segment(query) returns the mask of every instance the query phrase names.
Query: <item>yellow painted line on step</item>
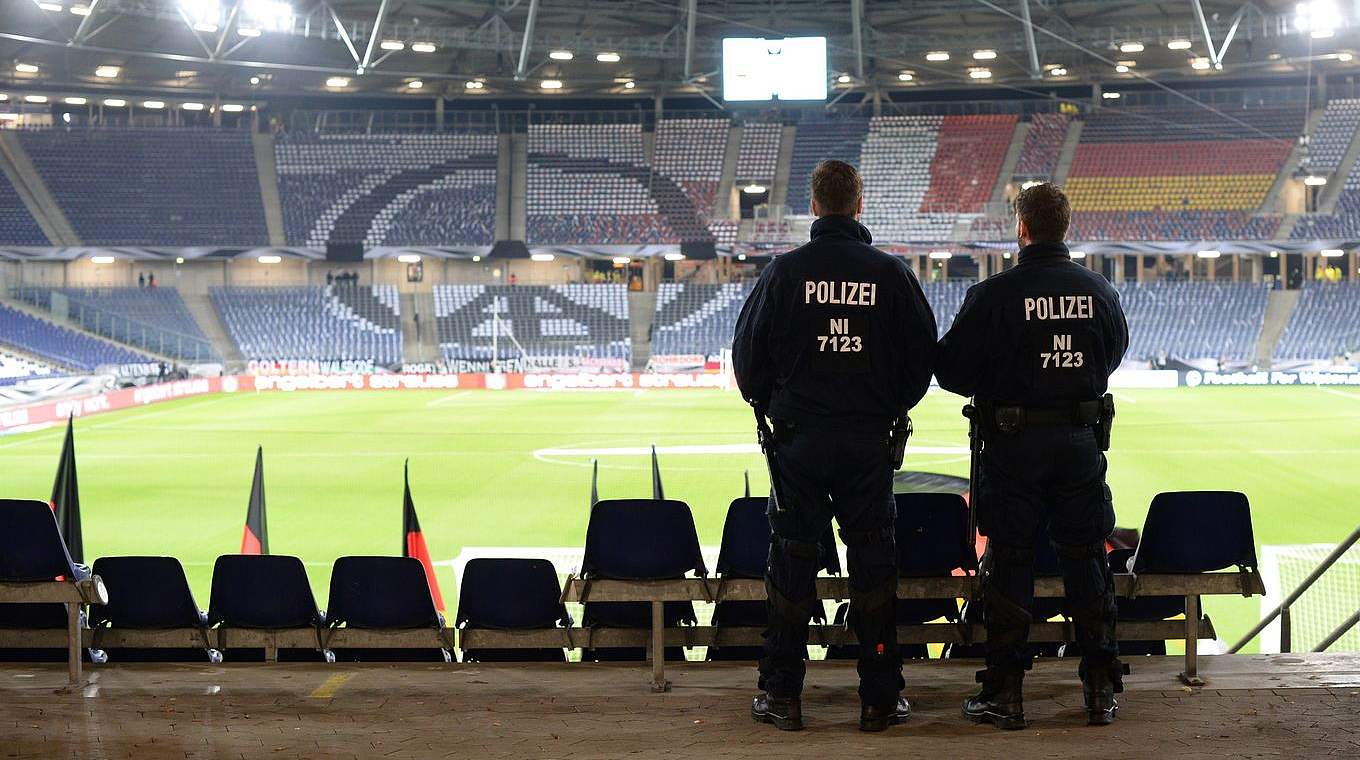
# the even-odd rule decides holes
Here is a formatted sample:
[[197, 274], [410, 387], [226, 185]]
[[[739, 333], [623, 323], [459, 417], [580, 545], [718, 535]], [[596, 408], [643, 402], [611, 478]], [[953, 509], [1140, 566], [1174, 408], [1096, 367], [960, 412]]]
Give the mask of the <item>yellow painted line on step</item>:
[[354, 674], [337, 674], [329, 677], [309, 695], [310, 698], [319, 699], [327, 699], [332, 698], [342, 685], [353, 678]]

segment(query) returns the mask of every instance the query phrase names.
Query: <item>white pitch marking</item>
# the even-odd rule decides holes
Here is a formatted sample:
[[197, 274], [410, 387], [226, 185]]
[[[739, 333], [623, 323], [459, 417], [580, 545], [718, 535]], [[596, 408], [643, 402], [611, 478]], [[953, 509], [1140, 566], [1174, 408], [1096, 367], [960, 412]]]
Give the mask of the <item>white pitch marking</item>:
[[[677, 445], [673, 446], [658, 446], [656, 450], [659, 455], [739, 455], [760, 454], [760, 449], [757, 443], [738, 443], [732, 444]], [[650, 446], [632, 446], [626, 447], [583, 448], [550, 448], [538, 449], [533, 453], [536, 458], [560, 456], [637, 456], [648, 455], [652, 452]], [[908, 453], [927, 454], [968, 454], [969, 448], [962, 446], [908, 446]]]
[[457, 399], [470, 393], [468, 390], [461, 390], [430, 401], [426, 402], [426, 407], [431, 407], [440, 406], [449, 402]]
[[1112, 392], [1112, 395], [1118, 400], [1125, 403], [1134, 404], [1138, 403], [1134, 397], [1122, 393]]
[[1322, 386], [1315, 386], [1320, 390], [1327, 393], [1356, 400], [1360, 400], [1360, 394], [1339, 390], [1333, 388]]

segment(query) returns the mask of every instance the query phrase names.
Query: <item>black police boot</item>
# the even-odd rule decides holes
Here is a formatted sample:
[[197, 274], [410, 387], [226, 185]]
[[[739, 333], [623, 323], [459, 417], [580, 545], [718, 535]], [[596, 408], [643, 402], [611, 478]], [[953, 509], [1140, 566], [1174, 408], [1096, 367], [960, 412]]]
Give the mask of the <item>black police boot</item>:
[[751, 716], [755, 721], [772, 724], [778, 729], [788, 731], [795, 731], [803, 729], [801, 710], [801, 701], [798, 697], [786, 698], [775, 697], [766, 691], [754, 697], [751, 708]]
[[1122, 676], [1128, 673], [1128, 666], [1114, 660], [1107, 665], [1088, 667], [1084, 661], [1079, 669], [1082, 682], [1084, 699], [1089, 725], [1096, 726], [1108, 725], [1114, 722], [1118, 706], [1115, 694], [1123, 691]]
[[963, 702], [963, 715], [977, 723], [989, 722], [1009, 731], [1027, 728], [1023, 710], [1022, 685], [1024, 674], [1023, 670], [1011, 670], [999, 671], [990, 669], [978, 672], [977, 679], [982, 685], [979, 693]]
[[862, 704], [859, 727], [861, 731], [872, 732], [878, 732], [886, 730], [889, 726], [903, 723], [910, 717], [911, 709], [909, 702], [905, 697], [899, 697], [894, 704], [887, 706], [879, 706], [867, 704]]

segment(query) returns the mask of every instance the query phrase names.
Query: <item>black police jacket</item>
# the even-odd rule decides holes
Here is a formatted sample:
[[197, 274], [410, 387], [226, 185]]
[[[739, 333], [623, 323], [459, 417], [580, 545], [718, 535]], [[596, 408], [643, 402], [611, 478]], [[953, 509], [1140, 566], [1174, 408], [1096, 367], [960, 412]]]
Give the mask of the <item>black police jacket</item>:
[[959, 394], [993, 402], [1031, 406], [1097, 399], [1107, 391], [1108, 378], [1119, 365], [1128, 346], [1128, 326], [1116, 291], [1102, 276], [1071, 260], [1067, 246], [1061, 243], [1035, 243], [1021, 248], [1017, 265], [971, 287], [949, 331], [940, 342], [935, 373], [941, 387]]
[[738, 385], [745, 399], [765, 408], [771, 417], [822, 429], [886, 431], [895, 416], [919, 402], [930, 383], [937, 334], [934, 316], [917, 280], [903, 260], [872, 248], [870, 232], [850, 216], [825, 216], [813, 223], [810, 242], [776, 258], [766, 267], [737, 320], [733, 348], [733, 364]]

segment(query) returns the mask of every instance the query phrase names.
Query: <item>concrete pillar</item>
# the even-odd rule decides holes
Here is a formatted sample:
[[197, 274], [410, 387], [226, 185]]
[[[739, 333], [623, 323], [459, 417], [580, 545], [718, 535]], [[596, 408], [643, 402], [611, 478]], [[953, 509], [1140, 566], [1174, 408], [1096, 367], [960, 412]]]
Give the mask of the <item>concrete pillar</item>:
[[435, 99], [435, 111], [436, 129], [442, 131], [445, 125], [445, 99], [442, 94]]

